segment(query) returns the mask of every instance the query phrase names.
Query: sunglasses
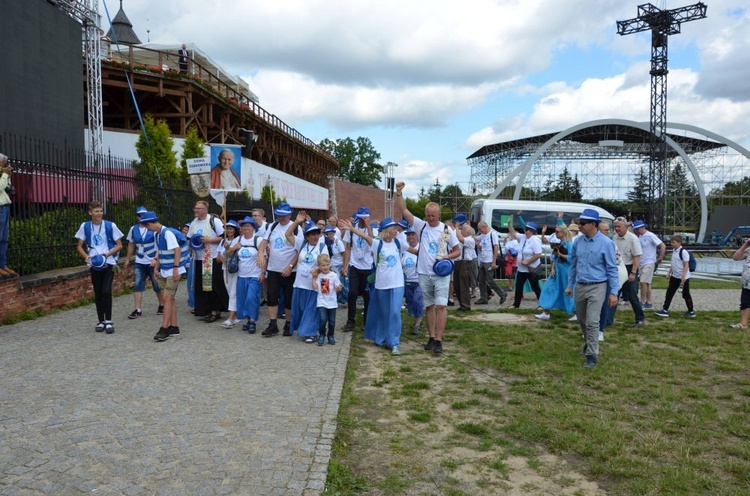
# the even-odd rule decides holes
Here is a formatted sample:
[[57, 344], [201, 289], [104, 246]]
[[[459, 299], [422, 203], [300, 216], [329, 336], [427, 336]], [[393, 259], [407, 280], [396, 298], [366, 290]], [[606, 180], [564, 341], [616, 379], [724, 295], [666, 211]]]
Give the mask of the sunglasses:
[[588, 224], [589, 224], [593, 223], [589, 221], [583, 221], [579, 220], [578, 224], [580, 228], [581, 227], [584, 226]]

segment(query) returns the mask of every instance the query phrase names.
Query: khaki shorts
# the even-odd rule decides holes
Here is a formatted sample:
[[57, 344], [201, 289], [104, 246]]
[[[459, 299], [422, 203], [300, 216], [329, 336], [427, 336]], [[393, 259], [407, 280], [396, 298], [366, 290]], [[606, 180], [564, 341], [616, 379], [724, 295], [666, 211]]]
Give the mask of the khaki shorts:
[[650, 264], [646, 264], [639, 267], [639, 275], [640, 283], [644, 283], [651, 284], [653, 277], [655, 269], [655, 262]]
[[166, 278], [159, 276], [158, 279], [159, 286], [164, 294], [170, 295], [174, 297], [176, 294], [180, 280], [174, 280], [172, 277]]

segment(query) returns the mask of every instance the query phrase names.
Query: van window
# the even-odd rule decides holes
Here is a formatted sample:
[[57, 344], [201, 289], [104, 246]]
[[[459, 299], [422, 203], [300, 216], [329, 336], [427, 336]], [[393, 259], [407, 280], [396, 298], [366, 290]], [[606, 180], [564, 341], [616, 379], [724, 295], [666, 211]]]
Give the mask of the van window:
[[[548, 227], [548, 233], [554, 232], [554, 228], [557, 224], [558, 212], [550, 212], [535, 210], [523, 210], [520, 215], [525, 223], [532, 222], [536, 223], [540, 232], [545, 223]], [[517, 212], [504, 209], [492, 209], [491, 226], [494, 230], [504, 234], [508, 233], [508, 221], [513, 215], [514, 227], [518, 232], [522, 232], [522, 225], [518, 218]], [[567, 226], [581, 214], [579, 212], [563, 212], [563, 220]], [[602, 219], [612, 224], [612, 221], [608, 219]]]

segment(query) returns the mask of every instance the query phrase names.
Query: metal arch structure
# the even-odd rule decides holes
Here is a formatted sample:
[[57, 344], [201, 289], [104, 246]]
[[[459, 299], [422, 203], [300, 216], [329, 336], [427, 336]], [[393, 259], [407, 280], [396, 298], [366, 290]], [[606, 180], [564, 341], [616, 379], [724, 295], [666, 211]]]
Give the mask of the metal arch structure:
[[[517, 200], [522, 196], [529, 174], [534, 174], [534, 168], [550, 174], [556, 165], [593, 160], [600, 160], [584, 176], [586, 183], [583, 190], [595, 188], [593, 182], [610, 179], [607, 186], [614, 195], [618, 194], [618, 187], [612, 184], [628, 180], [638, 168], [644, 167], [643, 160], [648, 157], [650, 150], [648, 123], [617, 119], [603, 119], [578, 124], [560, 132], [486, 146], [471, 155], [468, 160], [472, 168], [472, 178], [479, 194], [492, 188], [489, 198], [498, 198], [505, 189], [515, 184], [513, 198]], [[696, 240], [704, 239], [708, 217], [708, 194], [717, 189], [726, 181], [750, 175], [750, 151], [735, 142], [700, 127], [676, 123], [667, 123], [667, 129], [678, 130], [708, 137], [713, 141], [682, 136], [672, 133], [665, 136], [671, 161], [682, 161], [689, 171], [698, 191], [700, 203], [700, 218], [693, 221], [698, 224]], [[713, 160], [715, 154], [724, 149], [732, 149], [744, 162], [725, 167], [735, 175], [728, 177], [722, 164], [717, 167], [704, 165], [708, 161]], [[629, 171], [615, 163], [619, 160], [630, 160], [634, 166]], [[540, 175], [538, 170], [531, 182], [538, 187]], [[628, 142], [611, 138], [625, 138], [626, 134]], [[609, 169], [613, 172], [607, 176], [604, 169]]]
[[101, 161], [103, 142], [103, 107], [101, 57], [101, 17], [99, 13], [98, 0], [56, 0], [56, 5], [70, 17], [81, 23], [82, 27], [82, 48], [85, 60], [87, 99], [87, 109], [89, 133], [88, 153], [88, 165], [92, 171], [97, 173], [92, 197], [106, 205], [105, 181], [100, 177], [104, 167]]

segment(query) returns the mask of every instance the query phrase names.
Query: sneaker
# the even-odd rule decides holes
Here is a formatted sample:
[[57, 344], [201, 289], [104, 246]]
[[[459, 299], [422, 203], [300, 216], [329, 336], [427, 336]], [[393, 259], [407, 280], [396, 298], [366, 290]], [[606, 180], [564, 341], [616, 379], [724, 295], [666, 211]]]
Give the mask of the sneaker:
[[222, 323], [221, 326], [225, 328], [230, 328], [234, 327], [235, 323], [233, 320], [229, 319], [228, 319]]
[[105, 330], [107, 334], [111, 334], [115, 332], [115, 329], [112, 323], [110, 322], [105, 324]]
[[278, 314], [277, 318], [279, 319], [283, 319], [286, 320], [286, 315], [283, 313], [279, 314]]
[[476, 305], [487, 305], [488, 303], [488, 301], [484, 299], [480, 298], [481, 299], [477, 299], [474, 303]]
[[652, 303], [643, 303], [642, 306], [643, 309], [652, 309], [654, 308]]
[[327, 339], [329, 345], [335, 345], [336, 343], [334, 336], [330, 335], [329, 335]]
[[684, 317], [693, 318], [697, 317], [696, 316], [696, 312], [694, 311], [688, 311], [683, 314]]
[[454, 301], [450, 300], [448, 300], [447, 305], [449, 307], [455, 306], [455, 305]]
[[348, 321], [347, 321], [343, 329], [343, 332], [350, 332], [354, 330], [355, 326], [355, 322], [351, 320], [350, 320]]
[[542, 313], [535, 315], [536, 318], [540, 320], [550, 320], [550, 314], [542, 312]]
[[251, 324], [255, 323], [253, 322], [248, 319], [244, 325], [242, 326], [242, 330], [245, 331], [249, 331]]
[[435, 341], [433, 337], [430, 337], [428, 341], [424, 346], [424, 350], [428, 351], [434, 349], [436, 341]]
[[598, 334], [598, 341], [600, 341], [600, 342], [605, 340], [604, 336], [604, 332], [603, 331], [599, 331]]
[[158, 342], [162, 342], [167, 340], [170, 336], [169, 328], [160, 327], [159, 330], [153, 339]]
[[435, 340], [434, 342], [434, 346], [433, 353], [436, 355], [440, 355], [443, 353], [442, 342], [442, 341]]
[[157, 315], [163, 315], [164, 311], [164, 307], [163, 305], [159, 305], [157, 311]]
[[500, 300], [499, 301], [500, 306], [501, 305], [505, 303], [507, 298], [507, 297], [504, 293], [499, 296]]
[[419, 335], [421, 331], [420, 330], [420, 326], [413, 326], [411, 330], [412, 335]]
[[306, 343], [311, 343], [315, 342], [315, 339], [312, 337], [308, 337], [304, 339]]
[[645, 321], [638, 321], [632, 326], [637, 328], [640, 327], [644, 327], [645, 325]]
[[577, 322], [578, 320], [577, 315], [573, 315], [572, 317], [567, 320], [570, 322]]
[[730, 324], [730, 328], [735, 329], [747, 329], [747, 326], [740, 323]]
[[105, 328], [105, 323], [103, 322], [101, 322], [97, 324], [95, 328], [95, 332], [104, 332]]
[[317, 338], [317, 342], [318, 346], [323, 346], [325, 342], [325, 336], [321, 335]]
[[287, 321], [284, 326], [283, 331], [283, 336], [284, 336], [288, 337], [293, 335], [292, 331], [291, 330], [290, 322], [288, 321]]
[[391, 351], [391, 354], [397, 356], [401, 355], [401, 351], [399, 350], [399, 346], [394, 346]]
[[584, 362], [584, 367], [589, 368], [593, 368], [596, 366], [597, 362], [597, 357], [594, 355], [587, 355], [586, 360], [585, 364]]
[[128, 318], [131, 319], [136, 319], [141, 317], [142, 315], [142, 311], [140, 310], [135, 310], [130, 314], [129, 313]]
[[667, 310], [663, 309], [657, 311], [656, 312], [655, 310], [654, 315], [661, 317], [669, 317], [669, 314]]
[[169, 326], [168, 329], [169, 335], [172, 336], [176, 335], [180, 335], [180, 331], [179, 327], [175, 326]]
[[[255, 334], [256, 332], [256, 323], [254, 322], [249, 322], [243, 326], [244, 331], [245, 330], [250, 334]], [[244, 328], [247, 327], [247, 329]]]
[[269, 324], [268, 327], [260, 334], [264, 337], [270, 337], [279, 333], [279, 330], [276, 324]]

